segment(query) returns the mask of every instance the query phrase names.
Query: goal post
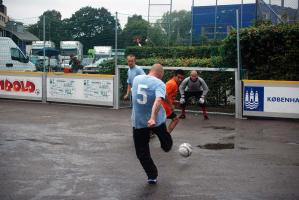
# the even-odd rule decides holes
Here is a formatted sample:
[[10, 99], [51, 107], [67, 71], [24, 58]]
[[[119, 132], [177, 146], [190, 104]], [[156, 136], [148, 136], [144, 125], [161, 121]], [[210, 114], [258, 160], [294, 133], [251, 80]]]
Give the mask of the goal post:
[[[238, 69], [234, 68], [214, 68], [192, 67], [177, 67], [165, 66], [163, 67], [165, 71], [166, 72], [170, 70], [173, 71], [179, 69], [181, 69], [188, 72], [194, 70], [202, 72], [213, 72], [211, 73], [223, 72], [232, 73], [232, 74], [234, 78], [234, 85], [232, 86], [234, 90], [235, 95], [234, 110], [235, 112], [230, 114], [234, 114], [235, 118], [237, 118], [241, 119], [242, 117], [242, 104], [241, 97], [242, 99], [241, 85], [241, 81], [239, 80], [238, 73]], [[125, 75], [123, 74], [125, 73], [121, 73], [121, 70], [127, 70], [129, 66], [121, 65], [117, 65], [115, 70], [114, 89], [114, 109], [119, 109], [120, 107], [120, 101], [121, 97], [120, 88], [122, 87], [121, 78], [121, 74]], [[138, 66], [145, 70], [149, 70], [152, 66]], [[221, 112], [213, 112], [215, 113], [219, 113]], [[209, 83], [207, 83], [208, 85], [209, 87]]]

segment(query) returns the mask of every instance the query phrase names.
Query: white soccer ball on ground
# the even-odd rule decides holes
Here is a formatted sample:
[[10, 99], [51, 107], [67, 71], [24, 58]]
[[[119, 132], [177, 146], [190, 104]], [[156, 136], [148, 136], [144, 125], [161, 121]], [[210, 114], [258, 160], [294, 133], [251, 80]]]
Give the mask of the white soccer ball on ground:
[[188, 143], [184, 143], [180, 145], [179, 148], [179, 152], [181, 156], [185, 157], [189, 157], [192, 153], [192, 146]]

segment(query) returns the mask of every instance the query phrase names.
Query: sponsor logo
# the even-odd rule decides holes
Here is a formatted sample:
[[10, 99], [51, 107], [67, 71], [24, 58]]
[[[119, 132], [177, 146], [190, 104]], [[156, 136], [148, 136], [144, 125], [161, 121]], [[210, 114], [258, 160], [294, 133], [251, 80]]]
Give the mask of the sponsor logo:
[[16, 80], [12, 82], [8, 80], [0, 80], [0, 90], [9, 92], [13, 92], [34, 93], [39, 94], [39, 90], [36, 90], [36, 87], [34, 83], [30, 81], [20, 81]]
[[244, 110], [249, 111], [263, 111], [264, 109], [264, 88], [262, 87], [247, 87], [246, 85], [245, 89], [244, 98]]
[[292, 98], [288, 97], [267, 97], [266, 100], [267, 98], [267, 102], [273, 103], [277, 102], [288, 103], [299, 103], [299, 98], [291, 97]]

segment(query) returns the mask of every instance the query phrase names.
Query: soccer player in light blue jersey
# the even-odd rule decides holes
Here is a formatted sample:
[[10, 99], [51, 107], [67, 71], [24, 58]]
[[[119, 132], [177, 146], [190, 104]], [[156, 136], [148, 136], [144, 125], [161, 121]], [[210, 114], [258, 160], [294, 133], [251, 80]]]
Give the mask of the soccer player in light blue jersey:
[[133, 108], [132, 111], [132, 118], [133, 136], [137, 158], [138, 158], [147, 175], [149, 184], [156, 184], [157, 182], [158, 171], [151, 157], [150, 152], [149, 144], [150, 136], [150, 131], [157, 135], [159, 139], [161, 144], [161, 148], [166, 152], [170, 151], [173, 143], [171, 135], [167, 132], [166, 123], [166, 114], [164, 109], [161, 104], [163, 99], [165, 99], [166, 91], [165, 84], [161, 80], [164, 74], [163, 66], [159, 64], [152, 65], [152, 67], [148, 75], [142, 75], [136, 76], [133, 82], [132, 93]]
[[141, 75], [145, 74], [143, 70], [143, 69], [136, 65], [136, 59], [134, 55], [130, 54], [127, 57], [127, 61], [129, 69], [128, 68], [127, 75], [127, 82], [128, 86], [127, 87], [127, 91], [124, 97], [124, 100], [127, 100], [129, 97], [131, 90], [134, 78], [139, 75]]

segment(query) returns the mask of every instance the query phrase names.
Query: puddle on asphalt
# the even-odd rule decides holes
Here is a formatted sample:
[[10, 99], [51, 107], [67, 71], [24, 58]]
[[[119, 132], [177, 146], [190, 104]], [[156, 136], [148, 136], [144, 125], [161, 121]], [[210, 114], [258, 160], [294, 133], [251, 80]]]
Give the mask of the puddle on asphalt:
[[224, 126], [206, 126], [202, 128], [209, 128], [216, 129], [229, 130], [235, 130], [235, 128], [228, 127]]
[[202, 145], [198, 145], [196, 146], [203, 149], [216, 150], [232, 149], [236, 148], [235, 147], [234, 143], [208, 143], [206, 144]]

